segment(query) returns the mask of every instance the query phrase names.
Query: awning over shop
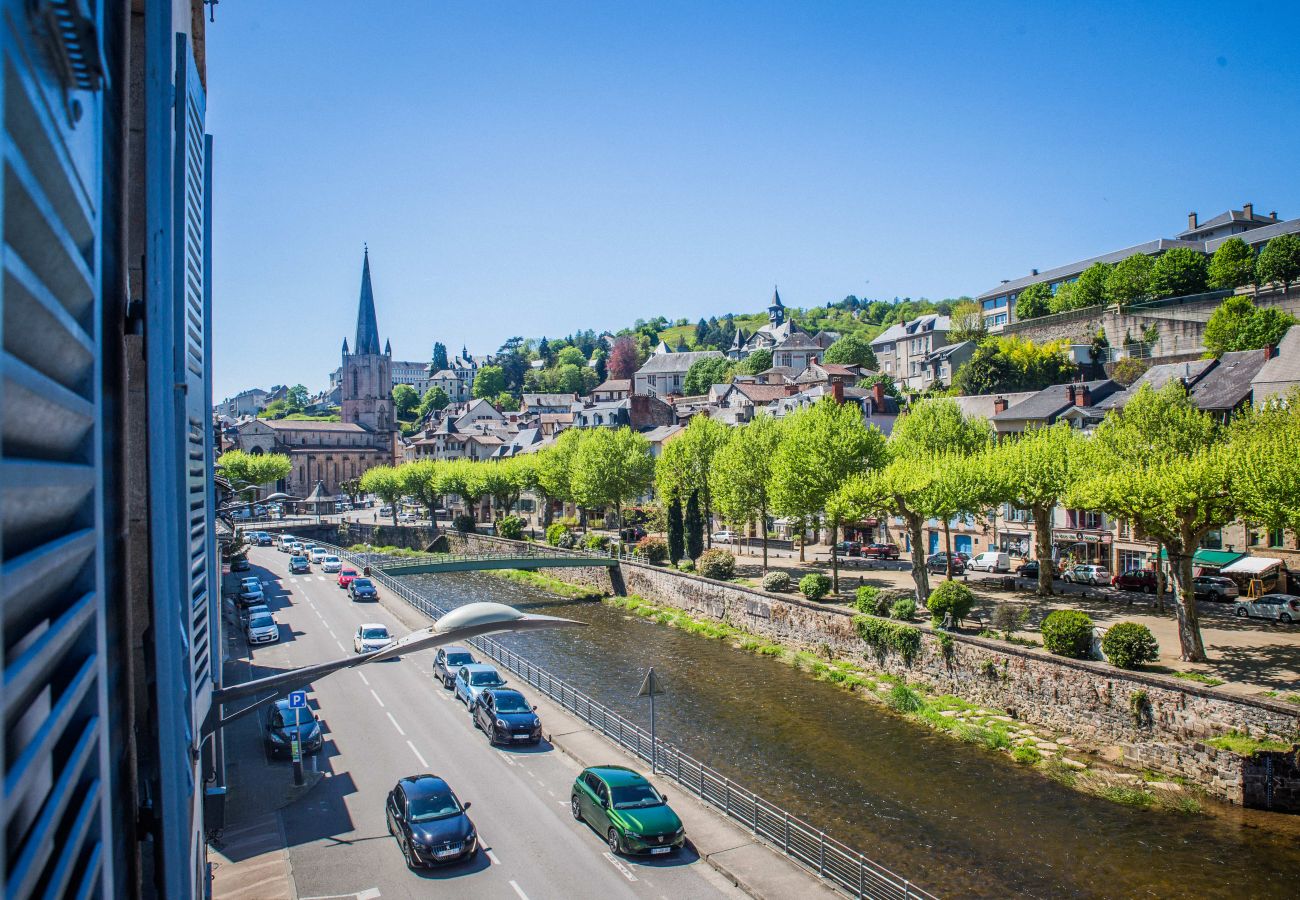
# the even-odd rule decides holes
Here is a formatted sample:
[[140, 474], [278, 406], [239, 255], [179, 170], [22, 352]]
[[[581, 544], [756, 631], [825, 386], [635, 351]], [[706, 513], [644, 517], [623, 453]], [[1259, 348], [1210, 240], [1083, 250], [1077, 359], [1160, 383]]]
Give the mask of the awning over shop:
[[[1197, 550], [1193, 557], [1193, 566], [1216, 568], [1221, 569], [1246, 556], [1236, 551], [1214, 550], [1201, 548]], [[1167, 560], [1167, 553], [1163, 548], [1159, 556], [1163, 560]]]
[[1274, 558], [1244, 556], [1220, 570], [1221, 574], [1238, 574], [1256, 576], [1282, 565], [1282, 561]]

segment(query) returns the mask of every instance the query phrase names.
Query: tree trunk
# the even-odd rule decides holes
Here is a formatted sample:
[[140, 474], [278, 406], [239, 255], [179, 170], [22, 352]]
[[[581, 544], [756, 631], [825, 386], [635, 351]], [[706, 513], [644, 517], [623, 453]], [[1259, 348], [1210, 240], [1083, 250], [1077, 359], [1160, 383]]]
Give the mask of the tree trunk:
[[950, 519], [945, 518], [943, 527], [945, 542], [945, 574], [946, 580], [952, 580], [953, 576], [953, 554], [950, 527]]
[[1185, 551], [1185, 542], [1176, 551], [1171, 548], [1169, 553], [1171, 565], [1177, 589], [1175, 610], [1178, 624], [1181, 660], [1191, 662], [1203, 662], [1207, 659], [1199, 627], [1199, 620], [1194, 592], [1193, 575], [1193, 554]]
[[1166, 558], [1168, 558], [1168, 548], [1163, 542], [1157, 542], [1157, 555], [1155, 565], [1156, 583], [1155, 606], [1158, 611], [1163, 613], [1165, 609], [1166, 578], [1163, 565], [1161, 561], [1160, 551], [1163, 550]]
[[805, 550], [807, 531], [807, 522], [806, 518], [801, 516], [798, 521], [800, 530], [799, 535], [799, 559], [801, 563], [805, 561]]
[[1051, 556], [1051, 507], [1033, 506], [1031, 510], [1035, 523], [1035, 532], [1036, 558], [1039, 564], [1038, 581], [1038, 595], [1043, 596], [1051, 596], [1053, 592], [1053, 566]]
[[760, 506], [760, 526], [762, 533], [762, 543], [763, 565], [765, 573], [768, 567], [768, 539], [766, 525], [767, 510], [765, 506]]
[[905, 515], [905, 519], [912, 550], [912, 575], [917, 593], [917, 601], [919, 605], [924, 605], [929, 595], [928, 573], [925, 566], [925, 554], [921, 552], [922, 530], [922, 521], [919, 516], [911, 515]]
[[830, 525], [831, 556], [832, 572], [832, 592], [838, 596], [839, 588], [838, 548], [837, 544], [838, 530], [838, 520], [833, 520]]

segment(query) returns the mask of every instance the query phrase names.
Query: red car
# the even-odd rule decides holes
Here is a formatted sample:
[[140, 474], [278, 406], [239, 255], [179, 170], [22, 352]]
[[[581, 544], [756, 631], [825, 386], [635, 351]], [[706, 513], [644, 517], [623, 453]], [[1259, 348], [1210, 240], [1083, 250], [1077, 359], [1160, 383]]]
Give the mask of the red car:
[[900, 551], [897, 545], [892, 543], [871, 543], [863, 546], [862, 551], [863, 556], [869, 558], [887, 559], [896, 560], [900, 558]]
[[358, 577], [358, 573], [355, 569], [349, 568], [343, 568], [338, 576], [337, 581], [339, 587], [344, 589], [348, 588], [354, 579]]
[[1157, 585], [1156, 573], [1152, 570], [1146, 569], [1132, 569], [1117, 575], [1112, 579], [1113, 586], [1121, 590], [1155, 593]]

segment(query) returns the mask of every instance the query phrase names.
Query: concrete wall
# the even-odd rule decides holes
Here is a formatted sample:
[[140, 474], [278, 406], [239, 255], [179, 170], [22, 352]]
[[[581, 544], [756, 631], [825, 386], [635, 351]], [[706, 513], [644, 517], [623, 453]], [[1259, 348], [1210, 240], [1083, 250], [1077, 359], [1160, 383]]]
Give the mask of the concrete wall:
[[[1300, 733], [1300, 709], [1280, 702], [1219, 694], [1209, 688], [1160, 675], [1124, 671], [1099, 662], [1064, 659], [993, 640], [954, 634], [951, 652], [945, 654], [936, 634], [921, 624], [922, 650], [910, 664], [893, 651], [877, 654], [859, 638], [848, 610], [638, 563], [623, 562], [620, 567], [626, 592], [704, 618], [719, 620], [791, 647], [816, 651], [828, 647], [840, 659], [866, 659], [871, 667], [916, 681], [976, 703], [1001, 708], [1019, 719], [1044, 725], [1091, 743], [1118, 745], [1131, 764], [1187, 778], [1220, 798], [1257, 806], [1264, 793], [1260, 763], [1249, 767], [1254, 786], [1247, 792], [1242, 757], [1207, 746], [1203, 741], [1234, 729], [1255, 736], [1291, 737]], [[1273, 782], [1274, 809], [1300, 812], [1300, 780], [1293, 760], [1290, 768], [1275, 764]], [[605, 588], [610, 584], [605, 569], [548, 570], [547, 575]], [[501, 539], [470, 535], [467, 547], [500, 547]]]

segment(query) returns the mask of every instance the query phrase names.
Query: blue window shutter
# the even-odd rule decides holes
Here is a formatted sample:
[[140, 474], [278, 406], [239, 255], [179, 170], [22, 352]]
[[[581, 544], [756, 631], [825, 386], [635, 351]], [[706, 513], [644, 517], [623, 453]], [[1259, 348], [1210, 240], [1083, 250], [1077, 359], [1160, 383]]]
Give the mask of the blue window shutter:
[[95, 35], [102, 32], [102, 18], [79, 8], [66, 13], [75, 26], [62, 31], [34, 29], [25, 3], [4, 0], [0, 13], [0, 165], [0, 211], [6, 243], [0, 258], [0, 629], [0, 775], [0, 896], [108, 896], [112, 864], [106, 849], [108, 771], [103, 569], [101, 418], [101, 142], [103, 114]]

